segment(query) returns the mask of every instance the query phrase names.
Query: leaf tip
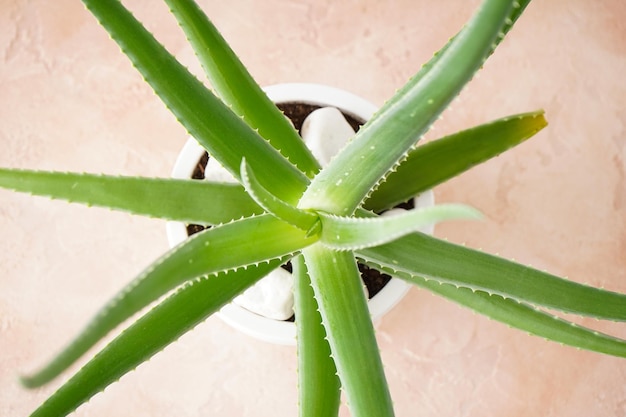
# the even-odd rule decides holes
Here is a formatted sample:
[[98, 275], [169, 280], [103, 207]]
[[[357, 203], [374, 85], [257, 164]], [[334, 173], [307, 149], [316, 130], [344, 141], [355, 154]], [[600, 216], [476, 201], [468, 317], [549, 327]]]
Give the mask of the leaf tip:
[[35, 375], [19, 375], [18, 377], [18, 381], [21, 386], [27, 389], [34, 389], [39, 387], [45, 384], [46, 381], [42, 381]]

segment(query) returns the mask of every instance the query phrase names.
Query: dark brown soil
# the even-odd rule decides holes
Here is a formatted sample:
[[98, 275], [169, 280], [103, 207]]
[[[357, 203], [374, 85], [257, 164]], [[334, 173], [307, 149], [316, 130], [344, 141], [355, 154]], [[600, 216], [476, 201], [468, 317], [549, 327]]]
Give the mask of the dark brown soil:
[[[358, 264], [362, 279], [368, 290], [370, 299], [377, 294], [389, 281], [392, 277], [360, 263]], [[299, 133], [303, 123], [307, 115], [321, 107], [304, 103], [285, 103], [277, 105], [292, 122]], [[192, 177], [194, 179], [204, 179], [204, 171], [208, 161], [209, 156], [206, 152], [197, 165]], [[343, 115], [354, 130], [358, 130], [363, 122], [348, 114]], [[187, 227], [188, 236], [204, 230], [203, 226], [190, 223]], [[409, 209], [413, 207], [412, 202], [397, 205], [400, 207]], [[282, 266], [291, 273], [291, 265], [288, 263]]]

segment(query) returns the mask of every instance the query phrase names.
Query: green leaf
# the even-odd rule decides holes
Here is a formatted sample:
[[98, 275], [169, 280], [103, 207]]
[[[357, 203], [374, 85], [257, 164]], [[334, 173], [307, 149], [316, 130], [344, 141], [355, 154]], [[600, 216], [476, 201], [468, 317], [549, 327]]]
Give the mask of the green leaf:
[[80, 203], [90, 206], [98, 206], [147, 216], [192, 223], [205, 224], [218, 224], [264, 212], [245, 193], [241, 186], [207, 181], [109, 176], [98, 175], [9, 169], [0, 168], [0, 187], [31, 194]]
[[330, 347], [326, 338], [326, 333], [321, 321], [321, 317], [304, 261], [303, 256], [296, 256], [292, 261], [294, 281], [294, 302], [297, 331], [299, 398], [299, 416], [304, 417], [337, 417], [340, 401], [340, 383], [334, 362], [331, 357]]
[[[434, 280], [429, 280], [416, 276], [409, 276], [405, 274], [393, 274], [436, 294], [456, 302], [488, 317], [529, 333], [556, 342], [579, 348], [620, 357], [626, 357], [626, 340], [621, 339], [600, 333], [547, 313], [527, 304], [511, 299], [507, 299], [481, 291], [473, 291], [467, 288], [459, 288], [449, 284], [443, 284]], [[384, 267], [383, 272], [392, 273], [390, 269]]]
[[273, 269], [279, 266], [282, 261], [278, 260], [264, 264], [190, 281], [176, 291], [166, 299], [126, 329], [93, 358], [35, 411], [30, 417], [56, 417], [68, 414], [90, 398], [148, 359], [201, 322]]
[[522, 265], [494, 256], [447, 242], [418, 233], [414, 233], [387, 244], [358, 251], [358, 256], [366, 262], [410, 276], [419, 276], [445, 283], [498, 295], [519, 301], [571, 313], [603, 319], [626, 321], [626, 295], [612, 292], [577, 283]]
[[215, 96], [165, 49], [132, 15], [119, 1], [83, 0], [86, 6], [100, 22], [165, 104], [188, 131], [209, 153], [214, 158], [235, 177], [239, 177], [240, 161], [245, 157], [250, 165], [259, 173], [259, 178], [266, 187], [286, 201], [295, 204], [309, 182], [308, 178]]
[[[487, 57], [491, 56], [497, 47], [505, 37], [528, 5], [531, 0], [520, 0], [518, 1], [514, 1], [508, 15], [504, 20], [504, 24], [501, 31], [495, 39], [490, 48]], [[452, 45], [454, 44], [456, 38], [463, 32], [468, 30], [467, 26], [464, 26], [456, 35], [451, 38], [446, 45], [433, 55], [433, 57], [425, 64], [411, 81], [416, 82], [420, 79], [426, 77], [429, 73], [430, 69], [436, 65], [444, 52]], [[375, 117], [379, 115], [378, 113]]]
[[354, 138], [314, 179], [299, 203], [299, 207], [317, 209], [339, 215], [350, 215], [375, 186], [388, 172], [414, 145], [420, 137], [483, 64], [505, 23], [516, 0], [488, 0], [483, 3], [475, 15], [430, 66], [426, 75], [414, 78], [385, 104], [379, 113], [361, 128]]
[[313, 234], [315, 227], [319, 221], [319, 216], [312, 212], [301, 210], [281, 200], [263, 187], [247, 164], [244, 158], [241, 163], [241, 176], [242, 182], [247, 192], [257, 203], [261, 207], [274, 216], [290, 224], [308, 232], [309, 235]]
[[374, 416], [393, 416], [393, 407], [386, 381], [373, 327], [356, 262], [352, 253], [334, 251], [316, 243], [308, 247], [302, 251], [322, 318], [342, 386], [346, 393], [349, 408], [355, 417]]
[[422, 145], [409, 152], [408, 157], [379, 186], [365, 203], [365, 208], [375, 212], [381, 212], [409, 199], [416, 195], [460, 174], [474, 166], [490, 159], [530, 138], [547, 125], [542, 111], [511, 116], [456, 133]]
[[211, 228], [194, 235], [156, 261], [122, 290], [100, 311], [77, 337], [43, 369], [33, 375], [22, 378], [27, 387], [35, 387], [50, 381], [69, 366], [109, 332], [137, 312], [171, 290], [194, 278], [229, 270], [247, 267], [289, 255], [316, 241], [306, 237], [304, 232], [269, 215], [262, 215]]
[[483, 216], [476, 210], [466, 205], [454, 204], [444, 204], [436, 206], [410, 210], [393, 216], [384, 216], [368, 218], [342, 217], [320, 213], [321, 223], [321, 229], [320, 242], [328, 247], [339, 250], [355, 250], [384, 244], [418, 230], [423, 227], [443, 221], [449, 220], [472, 219], [479, 219]]
[[277, 149], [303, 172], [311, 177], [320, 170], [318, 163], [291, 124], [261, 89], [209, 19], [193, 0], [165, 0], [185, 33], [212, 85], [224, 101], [230, 105], [234, 112], [243, 117], [247, 124], [253, 127]]

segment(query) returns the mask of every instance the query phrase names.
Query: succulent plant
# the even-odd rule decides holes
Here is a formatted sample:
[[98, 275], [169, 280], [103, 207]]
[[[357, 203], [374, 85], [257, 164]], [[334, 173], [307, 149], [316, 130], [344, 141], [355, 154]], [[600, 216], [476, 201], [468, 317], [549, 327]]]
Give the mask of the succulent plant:
[[430, 237], [415, 230], [424, 223], [479, 217], [477, 211], [462, 205], [441, 205], [386, 218], [376, 215], [528, 139], [547, 124], [541, 111], [510, 116], [415, 147], [416, 143], [481, 66], [523, 11], [529, 1], [486, 0], [466, 26], [408, 81], [357, 133], [323, 170], [280, 111], [270, 102], [198, 6], [191, 0], [165, 0], [189, 39], [218, 97], [192, 75], [117, 0], [82, 0], [163, 101], [193, 137], [241, 183], [236, 185], [203, 181], [109, 176], [10, 169], [0, 169], [0, 186], [17, 191], [159, 218], [211, 226], [163, 255], [118, 293], [77, 337], [39, 372], [21, 378], [26, 387], [40, 386], [55, 378], [122, 322], [162, 297], [167, 296], [122, 332], [88, 362], [32, 414], [36, 417], [65, 415], [197, 325], [273, 269], [290, 260], [293, 267], [298, 348], [301, 415], [324, 416], [337, 414], [342, 389], [354, 416], [393, 416], [393, 408], [355, 260], [385, 273], [398, 277], [516, 328], [560, 343], [616, 356], [626, 356], [626, 342], [553, 316], [549, 309], [607, 320], [626, 320], [626, 295], [582, 285], [495, 256]]

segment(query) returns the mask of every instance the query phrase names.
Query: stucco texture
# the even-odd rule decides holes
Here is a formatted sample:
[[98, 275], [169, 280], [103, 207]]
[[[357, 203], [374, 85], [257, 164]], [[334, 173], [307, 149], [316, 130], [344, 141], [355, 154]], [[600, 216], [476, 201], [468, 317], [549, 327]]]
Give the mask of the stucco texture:
[[[439, 237], [501, 255], [582, 282], [626, 293], [626, 81], [626, 3], [620, 0], [536, 0], [479, 75], [437, 123], [429, 138], [510, 114], [543, 108], [550, 125], [527, 143], [435, 189], [438, 202], [465, 202], [486, 213], [485, 221], [443, 224], [435, 232]], [[78, 0], [0, 0], [0, 166], [167, 177], [187, 135]], [[524, 334], [420, 290], [412, 289], [404, 300], [379, 323], [377, 334], [398, 416], [619, 417], [626, 415], [626, 360], [581, 351]], [[168, 247], [162, 221], [0, 191], [0, 416], [25, 416], [71, 375], [71, 371], [40, 390], [26, 391], [17, 382], [18, 373], [35, 369], [65, 344], [110, 297]], [[471, 14], [479, 1], [284, 1], [200, 1], [260, 84], [316, 82], [346, 89], [380, 105], [454, 33]], [[294, 416], [297, 412], [296, 348], [263, 343], [237, 333], [214, 316], [78, 409], [76, 416]], [[150, 0], [125, 2], [183, 63], [199, 74], [193, 53], [163, 4]], [[573, 317], [577, 322], [626, 338], [626, 325]], [[342, 405], [341, 416], [351, 415]]]

